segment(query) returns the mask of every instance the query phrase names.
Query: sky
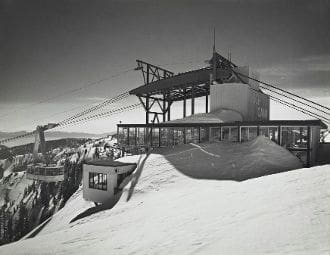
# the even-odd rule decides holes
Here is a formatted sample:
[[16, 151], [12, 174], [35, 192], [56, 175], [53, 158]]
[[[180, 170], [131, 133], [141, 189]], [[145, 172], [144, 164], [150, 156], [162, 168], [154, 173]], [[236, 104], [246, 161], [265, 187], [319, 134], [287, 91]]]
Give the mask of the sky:
[[[258, 71], [262, 80], [330, 107], [330, 0], [319, 1], [245, 0], [166, 1], [56, 0], [0, 0], [0, 131], [33, 130], [36, 125], [60, 121], [90, 106], [144, 84], [140, 72], [134, 71], [122, 73], [136, 66], [135, 60], [139, 59], [166, 67], [176, 73], [199, 68], [205, 66], [204, 61], [211, 58], [213, 38], [213, 28], [216, 28], [216, 50], [226, 57], [230, 51], [234, 62], [238, 65], [248, 65]], [[66, 128], [65, 131], [78, 131], [98, 133], [114, 131], [117, 123], [139, 122], [144, 123], [144, 111], [141, 109], [109, 118]], [[284, 108], [276, 104], [271, 104], [271, 119], [303, 118], [301, 114]], [[112, 106], [116, 107], [137, 102], [136, 97]], [[174, 107], [173, 119], [180, 116]], [[203, 111], [202, 103], [199, 99], [200, 111]], [[104, 81], [88, 85], [104, 79]]]

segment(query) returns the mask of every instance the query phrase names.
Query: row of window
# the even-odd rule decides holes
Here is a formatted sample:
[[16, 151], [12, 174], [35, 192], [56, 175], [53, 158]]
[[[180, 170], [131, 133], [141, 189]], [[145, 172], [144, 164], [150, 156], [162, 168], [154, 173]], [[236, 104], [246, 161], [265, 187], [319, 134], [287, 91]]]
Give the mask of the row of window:
[[54, 176], [63, 175], [64, 173], [64, 167], [48, 168], [40, 168], [37, 167], [33, 168], [28, 168], [27, 171], [30, 174], [38, 175], [49, 176]]
[[150, 145], [154, 147], [163, 146], [169, 146], [192, 142], [195, 143], [204, 142], [208, 140], [208, 135], [207, 128], [203, 127], [190, 127], [186, 128], [125, 128], [120, 128], [118, 136], [120, 144], [133, 146], [138, 145]]
[[[269, 138], [273, 141], [283, 146], [291, 148], [306, 148], [308, 140], [308, 134], [307, 127], [281, 127], [281, 135], [279, 139], [279, 132], [278, 127], [274, 127], [260, 126], [259, 129], [259, 134]], [[224, 140], [237, 142], [239, 139], [238, 127], [224, 127], [220, 128], [211, 128], [211, 140], [219, 139]], [[242, 142], [251, 140], [258, 136], [258, 128], [255, 126], [250, 127], [242, 126], [240, 129], [240, 141]]]
[[107, 174], [91, 172], [89, 172], [89, 188], [101, 190], [107, 190]]
[[308, 143], [311, 143], [312, 133], [308, 134], [308, 126], [280, 126], [282, 127], [274, 126], [223, 126], [221, 127], [176, 127], [150, 128], [142, 128], [138, 127], [126, 128], [119, 128], [119, 143], [123, 145], [127, 145], [131, 146], [140, 145], [156, 147], [169, 146], [193, 142], [194, 143], [216, 140], [220, 140], [236, 142], [250, 141], [259, 135], [263, 135], [282, 146], [287, 148], [297, 155], [303, 162], [307, 162], [307, 152], [304, 150], [308, 149]]
[[[119, 143], [132, 146], [139, 145], [151, 145], [154, 147], [176, 145], [186, 143], [195, 143], [204, 142], [208, 140], [224, 140], [237, 142], [239, 139], [238, 127], [234, 126], [230, 127], [210, 127], [210, 138], [209, 135], [209, 128], [202, 127], [176, 128], [169, 127], [163, 128], [120, 128], [119, 133]], [[288, 147], [306, 147], [307, 141], [307, 127], [281, 127], [281, 131], [280, 142], [279, 139], [279, 131], [277, 126], [259, 126], [259, 135], [263, 135], [270, 138], [273, 141]], [[254, 139], [258, 134], [258, 130], [257, 126], [240, 126], [240, 141], [244, 142]]]

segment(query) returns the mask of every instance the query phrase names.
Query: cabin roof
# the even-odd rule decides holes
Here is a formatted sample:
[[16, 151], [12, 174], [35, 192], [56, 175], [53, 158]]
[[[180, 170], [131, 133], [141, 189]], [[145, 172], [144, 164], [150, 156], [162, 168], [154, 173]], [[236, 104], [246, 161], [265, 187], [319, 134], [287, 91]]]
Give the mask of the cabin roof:
[[136, 167], [136, 163], [129, 163], [117, 161], [109, 160], [100, 159], [96, 159], [94, 160], [90, 160], [83, 163], [87, 165], [104, 166], [110, 166], [114, 167], [127, 166], [131, 165], [131, 166], [135, 165]]

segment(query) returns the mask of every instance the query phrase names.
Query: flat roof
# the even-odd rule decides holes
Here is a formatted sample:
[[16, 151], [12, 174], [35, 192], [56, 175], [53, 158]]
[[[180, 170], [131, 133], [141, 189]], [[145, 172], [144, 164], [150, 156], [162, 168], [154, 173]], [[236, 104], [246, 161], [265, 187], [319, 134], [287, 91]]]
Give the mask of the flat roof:
[[90, 160], [83, 163], [87, 165], [104, 166], [108, 166], [117, 167], [124, 166], [135, 165], [136, 167], [136, 163], [129, 163], [117, 161], [109, 160], [96, 159], [94, 160]]
[[320, 120], [270, 120], [266, 121], [246, 121], [238, 122], [240, 121], [234, 122], [222, 122], [216, 123], [212, 122], [208, 123], [204, 122], [199, 123], [193, 122], [189, 123], [189, 122], [180, 123], [166, 122], [151, 124], [153, 123], [147, 124], [117, 124], [117, 127], [194, 127], [198, 126], [203, 127], [208, 127], [231, 126], [268, 126], [319, 126], [324, 129], [328, 128], [326, 124]]

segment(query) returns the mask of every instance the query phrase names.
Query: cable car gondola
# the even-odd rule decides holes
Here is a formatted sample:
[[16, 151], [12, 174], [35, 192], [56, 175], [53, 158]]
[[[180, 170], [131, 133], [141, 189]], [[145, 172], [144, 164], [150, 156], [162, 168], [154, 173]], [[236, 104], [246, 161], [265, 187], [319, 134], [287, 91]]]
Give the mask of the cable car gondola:
[[[55, 124], [49, 123], [48, 125], [42, 126], [38, 126], [35, 132], [35, 140], [33, 152], [34, 163], [29, 165], [28, 166], [26, 174], [26, 178], [31, 180], [35, 180], [47, 182], [54, 182], [63, 181], [65, 177], [64, 170], [64, 166], [54, 164], [50, 164], [49, 158], [46, 154], [46, 148], [44, 132], [46, 130], [53, 128], [59, 124]], [[38, 156], [39, 146], [42, 154], [41, 162]]]

